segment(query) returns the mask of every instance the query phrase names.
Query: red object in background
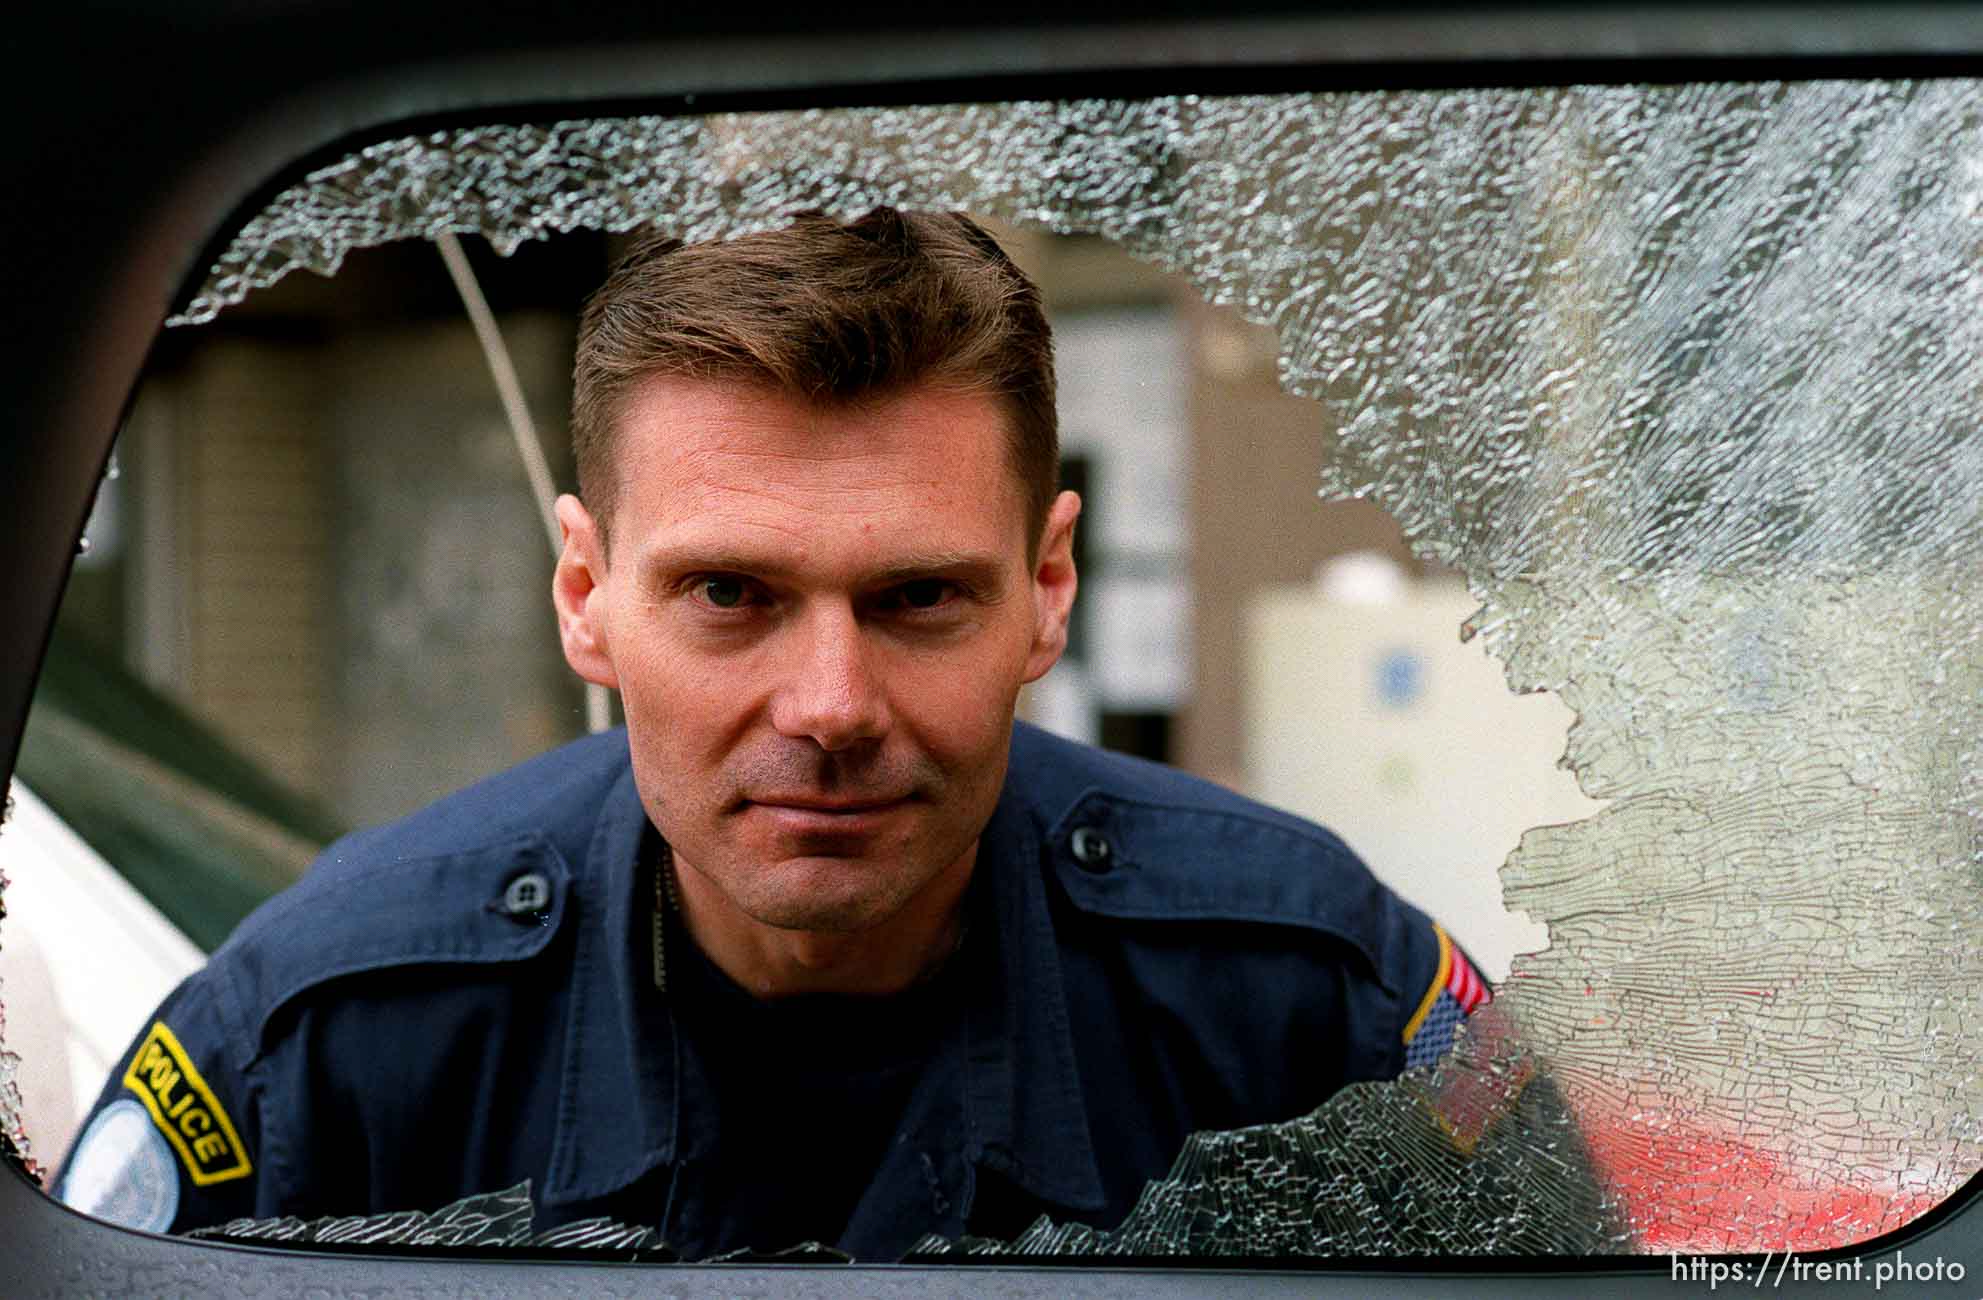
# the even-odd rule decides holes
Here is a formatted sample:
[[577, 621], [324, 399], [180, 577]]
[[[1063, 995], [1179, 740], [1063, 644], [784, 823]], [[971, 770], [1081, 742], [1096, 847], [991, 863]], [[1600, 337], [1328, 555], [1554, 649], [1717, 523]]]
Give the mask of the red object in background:
[[1620, 1201], [1641, 1253], [1812, 1251], [1851, 1246], [1902, 1227], [1938, 1204], [1946, 1193], [1852, 1184], [1795, 1166], [1778, 1155], [1702, 1126], [1651, 1128], [1618, 1119], [1624, 1109], [1578, 1105], [1579, 1116], [1591, 1158], [1602, 1183]]

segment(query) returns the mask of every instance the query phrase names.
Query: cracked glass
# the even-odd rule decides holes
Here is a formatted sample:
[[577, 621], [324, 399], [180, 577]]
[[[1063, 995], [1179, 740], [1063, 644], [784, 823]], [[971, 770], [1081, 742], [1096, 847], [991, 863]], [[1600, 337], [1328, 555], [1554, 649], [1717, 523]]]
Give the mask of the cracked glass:
[[[1273, 333], [1278, 384], [1311, 404], [1314, 488], [1389, 511], [1415, 558], [1461, 575], [1472, 611], [1450, 634], [1491, 654], [1513, 693], [1550, 693], [1575, 713], [1563, 762], [1596, 810], [1527, 829], [1499, 869], [1504, 905], [1547, 928], [1439, 1064], [1347, 1088], [1289, 1122], [1195, 1135], [1120, 1225], [1038, 1222], [1015, 1238], [925, 1238], [919, 1256], [1443, 1254], [1810, 1250], [1859, 1242], [1906, 1223], [1957, 1189], [1978, 1167], [1978, 1044], [1967, 993], [1977, 960], [1982, 661], [1977, 603], [1983, 445], [1973, 431], [1983, 367], [1977, 273], [1983, 103], [1972, 82], [1925, 80], [1087, 101], [588, 120], [469, 128], [383, 141], [312, 174], [247, 223], [173, 325], [201, 324], [300, 269], [332, 275], [353, 252], [397, 241], [479, 234], [503, 254], [563, 232], [658, 229], [689, 241], [735, 238], [811, 209], [850, 218], [876, 206], [977, 212], [1015, 229], [1102, 238]], [[531, 1243], [513, 1189], [426, 1217], [226, 1224], [218, 1233], [264, 1239]], [[664, 1250], [637, 1228], [599, 1221], [572, 1239]]]

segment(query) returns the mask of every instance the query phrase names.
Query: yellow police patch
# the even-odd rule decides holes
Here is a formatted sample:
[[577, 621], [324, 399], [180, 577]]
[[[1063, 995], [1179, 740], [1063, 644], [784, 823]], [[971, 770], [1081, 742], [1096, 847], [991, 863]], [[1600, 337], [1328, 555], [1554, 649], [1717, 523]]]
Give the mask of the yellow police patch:
[[123, 1085], [137, 1096], [178, 1154], [195, 1186], [204, 1186], [247, 1176], [253, 1170], [235, 1127], [171, 1030], [158, 1020], [140, 1044], [122, 1078]]

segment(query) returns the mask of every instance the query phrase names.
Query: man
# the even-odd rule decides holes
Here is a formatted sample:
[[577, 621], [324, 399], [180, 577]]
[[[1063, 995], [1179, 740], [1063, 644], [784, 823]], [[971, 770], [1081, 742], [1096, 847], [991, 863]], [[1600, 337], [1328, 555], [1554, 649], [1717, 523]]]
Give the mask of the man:
[[1034, 288], [968, 220], [880, 211], [847, 225], [809, 214], [784, 230], [716, 245], [647, 244], [619, 267], [584, 314], [576, 363], [574, 429], [581, 493], [557, 504], [564, 540], [553, 593], [565, 655], [579, 676], [620, 692], [627, 728], [560, 749], [394, 824], [339, 841], [301, 883], [263, 908], [166, 1002], [111, 1079], [59, 1186], [69, 1202], [150, 1229], [185, 1229], [232, 1218], [416, 1210], [530, 1179], [540, 1228], [598, 1215], [654, 1226], [686, 1257], [823, 1240], [865, 1259], [893, 1259], [926, 1233], [1012, 1235], [1042, 1214], [1106, 1226], [1120, 1220], [1193, 1132], [1293, 1118], [1351, 1083], [1435, 1059], [1486, 990], [1439, 928], [1390, 894], [1328, 832], [1180, 774], [1014, 728], [1016, 696], [1062, 653], [1075, 586], [1076, 495], [1059, 491], [1050, 337]]

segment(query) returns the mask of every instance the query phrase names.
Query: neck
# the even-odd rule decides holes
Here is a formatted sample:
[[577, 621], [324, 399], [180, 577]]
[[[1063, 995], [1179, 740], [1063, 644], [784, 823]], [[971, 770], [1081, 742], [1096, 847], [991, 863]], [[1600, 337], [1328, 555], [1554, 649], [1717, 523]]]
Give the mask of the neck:
[[851, 931], [790, 930], [771, 926], [748, 915], [706, 876], [689, 865], [675, 860], [676, 902], [685, 928], [698, 947], [726, 976], [754, 996], [767, 999], [807, 993], [828, 993], [879, 996], [901, 992], [934, 974], [958, 947], [963, 934], [963, 896], [975, 862], [975, 846], [898, 910], [870, 927]]

